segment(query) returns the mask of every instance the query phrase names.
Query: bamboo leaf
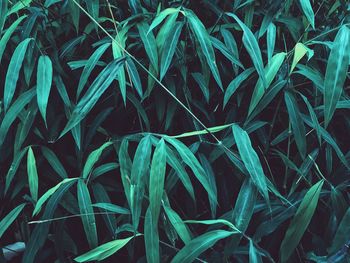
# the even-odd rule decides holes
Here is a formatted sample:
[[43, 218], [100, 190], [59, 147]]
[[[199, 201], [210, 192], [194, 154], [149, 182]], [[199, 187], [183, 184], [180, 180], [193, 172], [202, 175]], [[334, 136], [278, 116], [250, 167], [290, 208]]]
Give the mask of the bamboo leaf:
[[114, 213], [121, 214], [130, 214], [130, 212], [129, 210], [125, 208], [114, 204], [108, 203], [96, 203], [91, 205], [94, 207], [95, 207], [103, 209]]
[[255, 184], [259, 191], [269, 205], [269, 198], [267, 185], [265, 175], [262, 168], [260, 161], [257, 154], [251, 144], [250, 138], [246, 132], [241, 128], [235, 124], [232, 126], [232, 130], [234, 137], [239, 153], [246, 168], [254, 184]]
[[33, 151], [31, 147], [29, 147], [27, 154], [27, 170], [29, 186], [30, 191], [31, 195], [35, 202], [36, 200], [37, 202], [38, 194], [38, 185], [39, 183], [37, 169], [36, 164], [36, 160]]
[[187, 18], [190, 25], [191, 29], [196, 37], [196, 38], [200, 45], [202, 51], [214, 77], [214, 78], [222, 91], [223, 90], [223, 86], [221, 80], [218, 68], [217, 67], [214, 50], [208, 33], [202, 22], [199, 19], [191, 10], [187, 9], [186, 8], [185, 14]]
[[160, 210], [162, 197], [164, 189], [164, 185], [166, 166], [166, 151], [164, 139], [161, 139], [158, 143], [155, 150], [152, 160], [150, 172], [149, 193], [149, 198], [150, 204], [149, 208], [151, 216], [154, 221], [153, 223], [157, 226]]
[[162, 23], [167, 16], [176, 13], [177, 13], [181, 10], [178, 8], [167, 8], [163, 10], [155, 17], [155, 18], [152, 22], [147, 33], [147, 34], [151, 31], [161, 23]]
[[170, 65], [175, 52], [176, 48], [183, 25], [183, 23], [177, 22], [174, 26], [169, 33], [169, 37], [166, 40], [163, 47], [162, 51], [160, 69], [160, 80], [162, 80], [166, 73]]
[[255, 37], [251, 31], [235, 14], [231, 13], [227, 13], [227, 15], [228, 15], [235, 19], [243, 31], [243, 43], [248, 52], [255, 67], [261, 79], [264, 88], [268, 87], [267, 82], [265, 75], [262, 57], [260, 49], [257, 41]]
[[327, 127], [332, 118], [336, 108], [337, 103], [341, 95], [346, 77], [349, 61], [350, 33], [350, 29], [345, 25], [340, 28], [337, 34], [333, 43], [333, 46], [328, 59], [325, 77], [324, 87], [325, 91], [324, 94], [324, 101], [325, 109], [324, 113], [325, 123], [325, 128]]
[[22, 66], [25, 54], [28, 46], [32, 38], [28, 38], [24, 40], [16, 47], [16, 48], [11, 58], [6, 75], [5, 79], [4, 94], [3, 100], [4, 106], [6, 112], [10, 105], [16, 89], [17, 83], [19, 76], [19, 72]]
[[294, 50], [294, 54], [292, 64], [290, 71], [290, 75], [293, 71], [293, 70], [297, 64], [304, 56], [304, 55], [308, 53], [308, 60], [312, 57], [314, 52], [303, 44], [299, 42], [295, 45]]
[[310, 0], [300, 0], [300, 4], [305, 15], [307, 19], [311, 25], [314, 30], [315, 28], [314, 13], [311, 5]]
[[129, 197], [131, 205], [131, 210], [134, 229], [137, 230], [139, 223], [141, 212], [143, 198], [145, 189], [146, 175], [149, 168], [150, 159], [151, 151], [151, 143], [150, 136], [145, 136], [140, 142], [136, 150], [132, 165], [131, 171], [130, 186], [130, 197]]
[[324, 182], [325, 181], [321, 180], [310, 188], [306, 193], [288, 228], [284, 238], [281, 245], [280, 252], [280, 256], [281, 262], [287, 262], [287, 261], [299, 243], [313, 216], [316, 209], [320, 193]]
[[80, 210], [81, 218], [85, 232], [90, 248], [95, 248], [98, 244], [98, 240], [96, 226], [95, 218], [92, 205], [91, 204], [91, 200], [90, 196], [89, 191], [86, 184], [81, 180], [79, 180], [78, 183], [77, 191], [79, 210]]
[[153, 218], [153, 214], [150, 208], [151, 207], [149, 207], [146, 212], [145, 221], [145, 225], [144, 236], [145, 240], [146, 254], [147, 262], [152, 263], [156, 263], [160, 262], [159, 240], [158, 227], [157, 220], [159, 218]]
[[291, 93], [287, 91], [284, 95], [285, 101], [287, 108], [288, 113], [290, 122], [291, 124], [292, 130], [299, 152], [303, 158], [306, 156], [306, 149], [307, 151], [306, 142], [306, 135], [305, 128], [300, 112], [298, 108], [298, 105], [294, 95]]
[[350, 208], [348, 208], [345, 213], [338, 227], [330, 247], [328, 250], [329, 254], [332, 254], [339, 250], [345, 243], [346, 245], [349, 240], [350, 230]]
[[53, 69], [52, 68], [52, 63], [49, 57], [47, 56], [40, 56], [39, 58], [37, 72], [37, 101], [39, 110], [44, 120], [46, 126], [47, 126], [46, 113], [47, 106], [51, 88], [52, 80]]
[[175, 256], [172, 260], [171, 263], [190, 263], [194, 261], [199, 255], [214, 245], [218, 241], [222, 239], [226, 238], [234, 234], [235, 232], [228, 231], [222, 230], [213, 230], [195, 238], [185, 245], [185, 247], [180, 250]]
[[44, 204], [63, 184], [70, 182], [79, 180], [77, 179], [79, 178], [66, 178], [56, 185], [45, 192], [39, 199], [36, 204], [32, 214], [33, 217], [38, 214], [41, 210], [41, 209]]
[[152, 65], [156, 72], [158, 72], [158, 54], [156, 42], [155, 38], [152, 32], [146, 33], [148, 32], [150, 27], [149, 26], [146, 22], [142, 22], [137, 24], [137, 26], [141, 40], [143, 44], [148, 57]]
[[22, 211], [26, 204], [24, 203], [22, 204], [21, 204], [16, 207], [5, 216], [0, 222], [0, 239], [2, 236], [5, 232], [18, 216]]
[[119, 239], [108, 242], [93, 249], [73, 259], [77, 262], [88, 262], [96, 260], [100, 261], [112, 255], [125, 246], [129, 241], [135, 237], [136, 236], [132, 236], [124, 239]]

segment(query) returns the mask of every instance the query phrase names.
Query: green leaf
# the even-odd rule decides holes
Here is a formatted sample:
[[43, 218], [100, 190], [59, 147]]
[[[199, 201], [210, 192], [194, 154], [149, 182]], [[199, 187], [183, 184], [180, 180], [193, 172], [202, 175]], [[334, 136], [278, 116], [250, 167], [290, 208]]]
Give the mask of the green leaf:
[[287, 261], [299, 243], [301, 239], [311, 220], [316, 209], [320, 193], [324, 182], [325, 181], [321, 180], [310, 188], [306, 193], [288, 228], [284, 238], [281, 245], [280, 252], [280, 258], [282, 263]]
[[166, 40], [163, 47], [162, 51], [160, 67], [160, 80], [162, 80], [166, 73], [170, 65], [175, 52], [176, 48], [183, 25], [183, 23], [177, 22], [174, 26], [169, 33], [169, 37]]
[[151, 31], [161, 23], [162, 23], [167, 16], [176, 13], [177, 13], [181, 10], [178, 8], [167, 8], [163, 10], [155, 17], [155, 18], [152, 22], [150, 26], [148, 31], [147, 32], [148, 35], [150, 31]]
[[[63, 184], [73, 181], [77, 181], [79, 179], [77, 178], [66, 178], [56, 185], [45, 192], [39, 199], [36, 204], [32, 214], [33, 217], [39, 213], [40, 212], [43, 205]], [[31, 151], [31, 148], [30, 149]]]
[[6, 176], [5, 190], [5, 194], [6, 194], [10, 186], [15, 174], [17, 171], [20, 165], [22, 159], [27, 152], [28, 148], [28, 147], [23, 148], [20, 152], [16, 153], [11, 164]]
[[253, 73], [254, 69], [253, 68], [249, 68], [243, 71], [243, 72], [230, 82], [225, 92], [223, 106], [224, 109], [226, 105], [227, 105], [227, 103], [231, 97], [239, 87], [243, 81], [244, 81]]
[[185, 245], [185, 247], [180, 250], [175, 256], [172, 260], [171, 263], [190, 263], [194, 261], [198, 256], [211, 247], [215, 245], [216, 242], [220, 240], [228, 237], [234, 234], [235, 232], [228, 231], [222, 230], [213, 230], [195, 238]]
[[152, 160], [150, 172], [149, 193], [149, 198], [150, 204], [149, 208], [151, 212], [151, 216], [154, 221], [154, 224], [157, 225], [160, 211], [162, 197], [164, 189], [164, 185], [166, 166], [166, 151], [164, 139], [161, 139], [158, 143], [155, 150]]
[[128, 59], [126, 62], [126, 66], [127, 66], [130, 77], [133, 84], [136, 90], [140, 97], [143, 97], [143, 93], [141, 80], [138, 72], [136, 67], [134, 63], [131, 59]]
[[203, 74], [199, 73], [200, 72], [196, 72], [191, 74], [199, 86], [207, 103], [209, 103], [209, 101], [210, 97], [208, 84], [206, 84], [206, 82], [204, 78]]
[[120, 173], [123, 186], [125, 195], [127, 199], [129, 205], [131, 208], [130, 183], [130, 182], [132, 162], [129, 156], [128, 151], [128, 139], [124, 138], [121, 143], [118, 154], [120, 169]]
[[52, 73], [53, 75], [52, 63], [49, 57], [47, 56], [40, 56], [39, 58], [37, 72], [37, 101], [39, 110], [44, 120], [46, 126], [47, 126], [46, 117], [46, 110], [50, 93], [52, 81]]
[[240, 231], [237, 227], [230, 222], [224, 219], [215, 219], [211, 220], [188, 220], [184, 221], [185, 223], [196, 224], [202, 224], [209, 225], [222, 224], [227, 226], [232, 229], [231, 230], [235, 231], [239, 233]]
[[[9, 40], [13, 33], [21, 22], [28, 16], [26, 15], [22, 15], [24, 16], [21, 16], [16, 20], [12, 23], [11, 24], [6, 30], [6, 31], [3, 35], [0, 41], [0, 62], [1, 64], [2, 57], [7, 44]], [[4, 1], [2, 2], [8, 2], [6, 1], [2, 0]]]
[[311, 25], [314, 30], [315, 28], [314, 13], [311, 5], [310, 0], [300, 0], [300, 4], [304, 13], [304, 14]]
[[137, 24], [138, 32], [139, 30], [139, 35], [143, 44], [148, 57], [152, 65], [156, 72], [158, 72], [158, 54], [156, 42], [155, 38], [152, 32], [146, 33], [148, 32], [150, 27], [149, 26], [146, 22], [141, 22]]
[[79, 81], [77, 91], [77, 98], [79, 97], [91, 73], [97, 64], [99, 60], [106, 50], [111, 44], [112, 43], [106, 43], [102, 45], [90, 56], [85, 65], [80, 78]]
[[72, 113], [66, 126], [59, 136], [60, 138], [82, 121], [91, 110], [97, 102], [102, 95], [114, 80], [115, 76], [123, 63], [125, 59], [121, 58], [113, 61], [102, 71], [91, 85], [90, 87], [74, 108]]
[[133, 161], [131, 170], [130, 187], [130, 202], [133, 224], [135, 230], [137, 230], [139, 223], [141, 213], [142, 203], [144, 195], [146, 179], [147, 172], [149, 168], [150, 159], [151, 151], [151, 141], [150, 136], [145, 136], [140, 142], [137, 147], [135, 155]]
[[21, 204], [16, 207], [5, 216], [0, 222], [0, 239], [4, 233], [8, 228], [14, 221], [21, 212], [25, 206], [26, 204], [24, 203], [22, 204]]
[[157, 220], [159, 218], [153, 218], [153, 216], [150, 207], [149, 207], [146, 212], [145, 219], [144, 228], [144, 237], [145, 241], [146, 253], [147, 262], [150, 263], [156, 263], [160, 262], [159, 240], [158, 227]]
[[308, 53], [308, 60], [312, 57], [314, 52], [303, 44], [299, 42], [295, 45], [294, 52], [294, 54], [292, 64], [290, 71], [290, 75], [292, 73], [294, 69], [297, 64], [304, 56], [304, 55]]
[[27, 170], [29, 186], [30, 191], [31, 195], [35, 202], [38, 198], [38, 185], [39, 183], [37, 170], [35, 157], [33, 151], [31, 147], [29, 147], [27, 155]]
[[32, 38], [28, 38], [19, 43], [14, 52], [11, 58], [6, 75], [5, 81], [4, 92], [4, 96], [3, 101], [4, 105], [4, 109], [6, 112], [10, 105], [16, 89], [17, 83], [19, 76], [19, 72], [21, 68], [24, 58], [28, 45], [33, 39]]
[[274, 52], [276, 40], [276, 28], [275, 24], [271, 22], [268, 27], [267, 30], [267, 40], [266, 38], [267, 44], [267, 51], [268, 63], [270, 63]]
[[252, 239], [249, 239], [249, 262], [252, 263], [261, 263], [263, 262], [260, 254], [255, 247]]
[[235, 123], [232, 127], [232, 130], [234, 137], [239, 153], [246, 168], [254, 184], [255, 184], [259, 191], [269, 205], [269, 198], [267, 185], [265, 175], [262, 168], [260, 161], [257, 154], [251, 144], [250, 139], [246, 131], [245, 131], [237, 125]]
[[114, 213], [121, 214], [130, 214], [130, 212], [129, 210], [125, 208], [114, 204], [108, 203], [96, 203], [91, 205], [94, 207], [95, 207], [103, 209]]
[[212, 200], [215, 200], [215, 203], [217, 203], [217, 197], [214, 192], [207, 178], [207, 176], [203, 168], [200, 164], [199, 162], [192, 152], [181, 142], [175, 139], [169, 137], [165, 137], [165, 140], [173, 146], [177, 151], [184, 162], [186, 164], [190, 167], [196, 177], [205, 189]]
[[81, 180], [79, 180], [77, 189], [78, 203], [82, 221], [85, 232], [90, 248], [94, 248], [97, 247], [98, 243], [98, 238], [97, 234], [95, 218], [92, 205], [91, 204], [91, 200], [90, 196], [89, 191], [86, 184]]
[[4, 24], [5, 24], [7, 11], [8, 9], [8, 2], [7, 0], [4, 0], [0, 1], [0, 35], [1, 35]]
[[55, 172], [63, 179], [68, 178], [68, 175], [64, 167], [54, 152], [48, 148], [44, 146], [41, 147], [42, 153], [45, 158], [49, 163]]
[[307, 148], [306, 145], [306, 135], [304, 123], [301, 117], [301, 116], [300, 112], [298, 108], [298, 104], [294, 95], [294, 94], [291, 93], [287, 91], [284, 93], [284, 97], [292, 129], [293, 134], [297, 145], [298, 150], [302, 157], [305, 158]]
[[348, 208], [345, 213], [337, 229], [337, 230], [330, 247], [328, 250], [329, 255], [334, 253], [340, 249], [349, 241], [350, 231], [350, 208]]
[[202, 22], [199, 19], [193, 12], [192, 10], [186, 9], [185, 14], [187, 18], [191, 28], [198, 42], [209, 66], [214, 77], [214, 78], [222, 91], [223, 90], [223, 86], [221, 80], [218, 68], [216, 62], [214, 50], [208, 33]]
[[[267, 88], [269, 87], [275, 77], [283, 62], [286, 56], [286, 53], [282, 52], [274, 55], [271, 60], [269, 64], [265, 67], [264, 71]], [[248, 115], [250, 115], [257, 105], [266, 91], [266, 90], [263, 85], [263, 81], [260, 77], [256, 84], [251, 100], [249, 108]]]
[[227, 16], [228, 15], [235, 19], [243, 31], [243, 36], [242, 40], [244, 45], [247, 50], [250, 57], [259, 75], [263, 85], [263, 87], [267, 88], [267, 81], [265, 75], [262, 57], [258, 42], [257, 41], [255, 37], [251, 31], [235, 14], [231, 13], [227, 13]]
[[336, 108], [337, 103], [341, 95], [346, 77], [349, 62], [350, 34], [350, 29], [345, 25], [340, 28], [337, 34], [333, 43], [333, 46], [328, 59], [325, 77], [324, 88], [325, 89], [324, 96], [324, 101], [325, 109], [324, 113], [325, 123], [325, 128], [327, 127], [332, 118]]
[[82, 178], [84, 179], [88, 178], [95, 164], [99, 159], [103, 151], [113, 143], [111, 142], [106, 142], [97, 149], [90, 153], [85, 163], [82, 174]]
[[163, 202], [163, 206], [165, 213], [169, 219], [169, 222], [170, 220], [172, 226], [173, 226], [180, 237], [185, 244], [186, 244], [190, 243], [191, 239], [191, 234], [189, 230], [187, 228], [183, 221], [180, 217], [170, 206], [166, 205]]
[[96, 260], [100, 261], [114, 254], [115, 253], [127, 244], [131, 239], [135, 237], [136, 236], [132, 236], [124, 239], [119, 239], [111, 241], [99, 246], [94, 249], [79, 256], [73, 259], [77, 262], [88, 262]]

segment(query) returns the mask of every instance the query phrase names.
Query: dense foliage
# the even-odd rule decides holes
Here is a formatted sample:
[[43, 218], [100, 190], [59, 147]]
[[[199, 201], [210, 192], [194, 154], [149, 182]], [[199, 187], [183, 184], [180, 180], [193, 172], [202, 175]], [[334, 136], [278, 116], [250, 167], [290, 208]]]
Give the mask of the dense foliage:
[[5, 245], [25, 243], [25, 253], [14, 258], [23, 262], [84, 262], [97, 260], [133, 262], [347, 262], [350, 242], [350, 141], [349, 89], [350, 37], [350, 4], [344, 0], [234, 0], [169, 1], [151, 0], [0, 0], [0, 249], [0, 262], [5, 262], [6, 253], [16, 251], [16, 245], [7, 251]]

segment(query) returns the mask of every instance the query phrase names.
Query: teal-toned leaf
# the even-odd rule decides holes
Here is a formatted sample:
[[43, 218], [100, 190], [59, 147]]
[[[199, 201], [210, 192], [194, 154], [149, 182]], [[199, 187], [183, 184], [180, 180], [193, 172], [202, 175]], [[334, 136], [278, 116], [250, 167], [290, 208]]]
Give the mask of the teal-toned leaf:
[[314, 213], [316, 209], [320, 194], [324, 182], [325, 181], [321, 180], [310, 188], [306, 193], [288, 228], [284, 238], [281, 245], [280, 252], [280, 256], [281, 262], [286, 262], [292, 254], [299, 243], [312, 218]]
[[198, 256], [211, 247], [215, 245], [216, 242], [220, 240], [228, 237], [234, 234], [235, 232], [228, 231], [222, 230], [213, 230], [195, 238], [185, 245], [185, 247], [180, 250], [171, 261], [173, 263], [190, 263], [194, 261]]
[[[97, 21], [98, 21], [99, 17], [99, 0], [85, 0], [86, 6], [87, 6], [87, 10], [92, 17]], [[97, 26], [96, 27], [97, 29]]]
[[99, 246], [94, 249], [79, 256], [73, 259], [77, 262], [90, 262], [96, 260], [100, 261], [112, 255], [125, 246], [134, 236], [133, 236], [123, 239], [119, 239], [111, 241]]
[[96, 203], [91, 205], [94, 207], [95, 207], [103, 209], [114, 213], [121, 214], [130, 214], [130, 212], [129, 210], [125, 208], [114, 204], [108, 203]]
[[348, 208], [345, 213], [337, 229], [337, 230], [330, 247], [328, 250], [329, 254], [333, 254], [334, 253], [340, 249], [346, 244], [347, 244], [349, 240], [350, 230], [350, 208]]
[[48, 148], [44, 146], [41, 147], [42, 153], [45, 158], [49, 163], [55, 172], [63, 179], [68, 178], [68, 175], [64, 167], [54, 152]]
[[209, 103], [210, 96], [209, 89], [208, 85], [207, 85], [205, 80], [203, 74], [202, 74], [198, 72], [194, 72], [196, 73], [192, 73], [192, 75], [195, 81], [196, 81], [200, 88], [207, 103]]
[[189, 149], [188, 147], [178, 140], [169, 137], [165, 137], [165, 140], [173, 146], [177, 151], [184, 162], [186, 164], [190, 167], [196, 177], [205, 189], [212, 200], [215, 200], [215, 203], [217, 203], [215, 194], [207, 178], [207, 176], [203, 168], [200, 164], [196, 157], [194, 155]]
[[151, 143], [150, 136], [145, 136], [140, 142], [137, 147], [133, 161], [131, 170], [130, 187], [130, 202], [133, 224], [135, 230], [137, 230], [139, 223], [141, 213], [142, 203], [144, 195], [146, 179], [146, 175], [149, 168], [150, 159], [151, 151]]
[[123, 186], [125, 195], [127, 199], [129, 205], [131, 208], [130, 188], [131, 188], [130, 183], [130, 182], [132, 163], [131, 159], [128, 153], [128, 139], [124, 138], [121, 143], [118, 154], [120, 169], [120, 173]]
[[[267, 87], [269, 87], [275, 77], [283, 62], [287, 54], [283, 52], [275, 54], [272, 58], [271, 61], [265, 68], [264, 71], [266, 83]], [[257, 82], [254, 90], [252, 96], [249, 108], [248, 115], [250, 115], [257, 105], [263, 96], [266, 91], [266, 90], [263, 85], [263, 81], [260, 77]]]
[[[24, 16], [21, 16], [16, 20], [7, 28], [0, 41], [0, 64], [5, 49], [9, 40], [13, 33], [21, 22], [28, 16], [26, 15], [22, 15]], [[3, 0], [2, 2], [8, 2], [4, 0]]]
[[167, 8], [163, 10], [155, 17], [155, 18], [152, 22], [147, 33], [147, 34], [151, 31], [161, 23], [162, 23], [167, 16], [176, 13], [177, 13], [181, 10], [178, 8]]
[[267, 52], [268, 62], [270, 63], [274, 52], [276, 39], [276, 27], [274, 23], [270, 23], [267, 29], [267, 39], [266, 37], [267, 45]]
[[149, 25], [145, 22], [141, 22], [137, 24], [138, 32], [139, 30], [139, 35], [143, 44], [148, 57], [152, 65], [156, 72], [158, 72], [158, 54], [156, 42], [155, 38], [152, 32], [147, 33], [149, 30]]
[[346, 77], [349, 61], [350, 53], [349, 55], [350, 41], [350, 29], [345, 25], [340, 28], [337, 34], [333, 43], [333, 46], [328, 59], [325, 77], [324, 88], [325, 89], [324, 96], [324, 101], [325, 109], [324, 113], [325, 123], [325, 127], [327, 127], [332, 118], [336, 108], [337, 103], [341, 95]]
[[166, 166], [166, 156], [167, 156], [166, 152], [165, 143], [162, 138], [157, 144], [152, 160], [150, 172], [149, 192], [150, 210], [152, 219], [154, 220], [154, 224], [157, 225], [160, 211], [162, 197], [164, 189], [164, 185]]
[[227, 13], [227, 16], [228, 15], [235, 19], [243, 31], [243, 36], [242, 40], [244, 45], [247, 50], [250, 57], [259, 75], [263, 85], [263, 87], [267, 87], [267, 81], [265, 75], [262, 57], [258, 42], [257, 41], [255, 37], [251, 31], [236, 15], [231, 13]]
[[227, 105], [227, 103], [231, 97], [240, 86], [242, 82], [246, 80], [253, 72], [254, 70], [253, 68], [249, 68], [243, 71], [243, 72], [230, 82], [225, 92], [223, 106], [224, 109], [226, 105]]
[[113, 143], [111, 142], [106, 142], [97, 149], [90, 153], [85, 163], [82, 174], [82, 178], [86, 179], [87, 177], [88, 179], [90, 172], [91, 174], [92, 169], [97, 161], [98, 161], [103, 151]]
[[200, 224], [211, 225], [222, 224], [229, 227], [232, 230], [237, 232], [238, 234], [240, 231], [237, 227], [227, 220], [223, 219], [214, 219], [212, 220], [186, 220], [185, 223], [192, 224]]
[[27, 170], [28, 178], [29, 188], [31, 195], [35, 202], [36, 200], [37, 202], [38, 194], [38, 186], [39, 182], [36, 164], [36, 160], [32, 149], [30, 146], [27, 153]]
[[49, 57], [47, 56], [40, 56], [39, 58], [37, 72], [37, 101], [39, 110], [45, 122], [45, 123], [47, 127], [46, 120], [46, 110], [49, 98], [52, 82], [52, 73], [53, 75], [52, 63]]
[[6, 0], [1, 0], [0, 3], [0, 35], [1, 35], [4, 24], [6, 20], [6, 16], [8, 8], [8, 1]]
[[26, 204], [22, 203], [24, 204], [21, 204], [16, 207], [5, 216], [0, 222], [0, 239], [4, 233], [8, 228], [11, 225], [21, 212], [25, 206]]
[[186, 9], [185, 14], [187, 18], [190, 25], [191, 29], [196, 37], [197, 40], [205, 57], [207, 62], [214, 77], [214, 78], [222, 91], [223, 87], [218, 68], [216, 62], [214, 50], [208, 33], [202, 22], [199, 19], [193, 12], [192, 10]]
[[287, 91], [284, 95], [285, 102], [286, 104], [289, 117], [289, 122], [290, 120], [292, 130], [296, 143], [299, 152], [303, 158], [306, 156], [306, 152], [307, 148], [306, 143], [306, 133], [304, 123], [301, 116], [295, 96], [291, 93]]
[[156, 37], [156, 41], [157, 47], [159, 51], [159, 54], [161, 54], [163, 50], [164, 45], [169, 36], [171, 30], [174, 26], [176, 22], [179, 12], [175, 12], [175, 13], [169, 15], [166, 19], [159, 31]]
[[307, 19], [311, 25], [314, 30], [315, 28], [315, 20], [314, 16], [315, 16], [311, 5], [310, 0], [300, 0], [300, 4], [302, 8], [302, 10]]
[[82, 221], [85, 232], [90, 248], [94, 248], [97, 247], [98, 243], [98, 238], [97, 234], [95, 218], [93, 208], [91, 204], [91, 200], [90, 196], [89, 191], [86, 184], [81, 180], [79, 180], [77, 189], [78, 203]]
[[178, 214], [169, 206], [163, 204], [163, 207], [166, 214], [171, 224], [175, 229], [177, 233], [185, 244], [188, 244], [191, 240], [191, 234], [189, 230], [187, 228], [185, 224]]
[[123, 63], [125, 59], [121, 58], [113, 61], [102, 71], [91, 85], [87, 92], [83, 96], [75, 107], [72, 113], [66, 126], [60, 135], [60, 138], [69, 131], [84, 119], [97, 102], [98, 100], [110, 85], [113, 81], [118, 71]]
[[33, 0], [21, 0], [23, 1], [19, 1], [12, 5], [11, 9], [7, 12], [7, 16], [11, 16], [10, 15], [19, 11], [25, 8], [29, 7], [32, 1]]
[[126, 66], [127, 66], [130, 77], [133, 84], [137, 92], [142, 99], [143, 96], [142, 84], [141, 81], [140, 76], [134, 63], [131, 59], [128, 59], [126, 62]]
[[4, 90], [4, 96], [3, 98], [4, 108], [6, 112], [11, 103], [13, 97], [15, 93], [20, 70], [22, 66], [25, 54], [28, 46], [32, 38], [28, 38], [19, 43], [14, 52], [11, 58], [8, 69], [6, 74]]
[[150, 263], [156, 263], [160, 262], [159, 240], [158, 228], [157, 219], [153, 217], [150, 207], [149, 207], [146, 212], [145, 218], [144, 231], [144, 237], [145, 241], [146, 253], [147, 262]]
[[166, 40], [163, 47], [162, 51], [160, 67], [160, 80], [162, 80], [166, 73], [170, 65], [175, 52], [176, 48], [183, 25], [183, 23], [177, 22], [174, 26], [169, 33], [169, 37]]
[[261, 194], [269, 205], [269, 198], [267, 185], [265, 175], [262, 168], [259, 158], [257, 154], [252, 146], [250, 139], [246, 131], [245, 131], [237, 125], [235, 123], [232, 127], [232, 130], [237, 147], [242, 160], [253, 182], [256, 186]]
[[249, 262], [252, 263], [261, 263], [263, 262], [260, 254], [255, 247], [252, 239], [250, 239], [249, 242]]
[[303, 44], [299, 42], [295, 45], [294, 52], [294, 54], [292, 64], [290, 71], [290, 73], [292, 73], [295, 67], [299, 61], [303, 58], [305, 54], [308, 54], [308, 60], [312, 57], [314, 52]]
[[33, 218], [36, 215], [40, 212], [42, 207], [47, 200], [64, 184], [72, 181], [76, 181], [79, 179], [77, 178], [67, 178], [65, 179], [56, 185], [45, 192], [39, 199], [36, 204], [32, 214]]
[[5, 190], [5, 194], [6, 194], [17, 171], [24, 156], [27, 153], [28, 147], [26, 147], [17, 153], [15, 155], [8, 171], [6, 177]]
[[89, 57], [89, 58], [86, 62], [86, 63], [82, 72], [81, 76], [79, 80], [77, 91], [77, 98], [79, 97], [91, 73], [97, 64], [99, 60], [106, 50], [111, 44], [112, 43], [106, 43], [102, 45]]

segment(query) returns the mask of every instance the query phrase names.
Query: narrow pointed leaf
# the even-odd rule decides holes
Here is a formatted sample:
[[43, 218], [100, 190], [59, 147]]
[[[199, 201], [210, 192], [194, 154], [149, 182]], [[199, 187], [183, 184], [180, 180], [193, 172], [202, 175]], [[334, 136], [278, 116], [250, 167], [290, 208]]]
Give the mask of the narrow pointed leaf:
[[18, 216], [21, 212], [25, 206], [26, 204], [24, 203], [22, 204], [21, 204], [16, 207], [11, 211], [3, 218], [1, 219], [0, 224], [0, 239], [4, 233], [14, 221]]
[[311, 5], [310, 0], [300, 0], [300, 4], [302, 8], [302, 10], [307, 19], [311, 25], [314, 30], [315, 28], [315, 20], [314, 16], [315, 16]]
[[49, 57], [47, 56], [40, 56], [39, 58], [37, 72], [37, 101], [39, 110], [43, 118], [46, 125], [47, 127], [46, 120], [46, 111], [50, 93], [52, 82], [52, 73], [53, 75], [52, 63]]
[[156, 72], [158, 72], [158, 54], [156, 42], [155, 38], [152, 32], [147, 33], [149, 30], [149, 26], [146, 22], [142, 22], [137, 25], [137, 26], [141, 40], [143, 44], [148, 57]]
[[5, 111], [8, 109], [11, 103], [13, 97], [15, 93], [20, 70], [22, 66], [25, 54], [28, 46], [32, 38], [28, 38], [24, 40], [16, 47], [16, 48], [11, 58], [6, 75], [5, 81], [4, 92], [3, 102]]
[[146, 252], [147, 263], [159, 263], [160, 261], [159, 240], [158, 228], [157, 219], [153, 218], [152, 216], [153, 216], [150, 208], [148, 208], [146, 212], [144, 228], [145, 228], [144, 233]]
[[38, 195], [38, 185], [39, 183], [37, 169], [36, 164], [36, 160], [33, 151], [31, 147], [29, 147], [27, 155], [27, 172], [28, 176], [29, 188], [32, 198], [36, 201], [37, 201]]

